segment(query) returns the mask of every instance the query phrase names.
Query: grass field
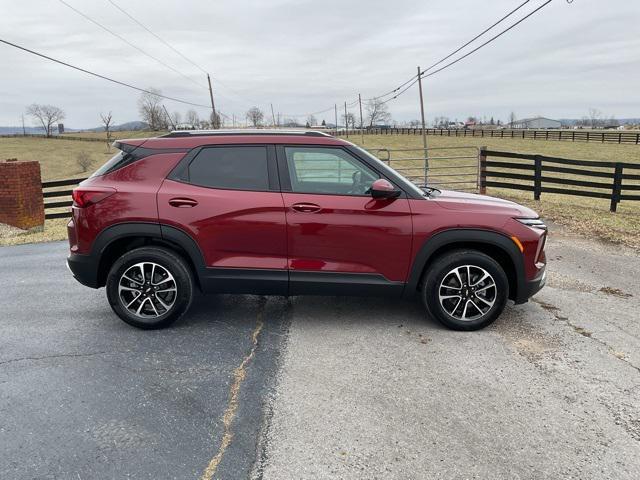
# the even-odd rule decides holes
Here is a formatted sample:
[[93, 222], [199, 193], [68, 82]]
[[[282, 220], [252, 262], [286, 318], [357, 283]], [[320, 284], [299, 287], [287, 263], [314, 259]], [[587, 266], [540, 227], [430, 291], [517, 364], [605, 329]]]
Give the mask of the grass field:
[[[512, 190], [489, 189], [489, 194], [506, 198], [528, 205], [547, 218], [568, 227], [571, 231], [588, 236], [594, 236], [640, 249], [640, 202], [623, 201], [615, 214], [609, 212], [609, 201], [603, 200], [543, 193], [541, 201], [533, 201], [531, 193]], [[107, 151], [106, 143], [41, 139], [37, 138], [0, 138], [0, 161], [7, 158], [17, 158], [21, 160], [38, 160], [41, 164], [43, 181], [87, 176], [115, 153]], [[489, 138], [465, 138], [428, 136], [429, 147], [447, 147], [486, 146], [490, 149], [590, 160], [621, 161], [640, 164], [640, 147], [632, 145]], [[365, 135], [363, 147], [370, 149], [387, 148], [391, 149], [418, 148], [422, 146], [421, 136], [405, 135]], [[64, 220], [46, 221], [44, 232], [14, 236], [0, 236], [0, 244], [53, 240], [65, 237]], [[163, 133], [138, 132], [118, 132], [120, 138], [138, 138]], [[81, 152], [87, 153], [92, 162], [85, 173], [76, 159]], [[466, 155], [474, 150], [453, 149], [446, 151], [448, 155]], [[395, 155], [404, 158], [420, 155], [415, 151]], [[361, 145], [361, 137], [351, 135], [349, 140]], [[473, 168], [461, 169], [456, 173], [473, 172]], [[73, 135], [99, 136], [104, 134], [87, 133]], [[404, 174], [420, 173], [420, 167]], [[447, 164], [443, 159], [440, 164]]]
[[[543, 193], [540, 201], [533, 201], [533, 193], [509, 189], [488, 188], [488, 194], [512, 200], [531, 207], [544, 217], [567, 227], [570, 231], [587, 236], [596, 236], [606, 240], [640, 249], [640, 202], [624, 201], [619, 204], [617, 213], [609, 212], [609, 200]], [[561, 157], [575, 159], [618, 161], [640, 164], [640, 147], [633, 145], [601, 144], [597, 143], [488, 138], [465, 138], [428, 136], [428, 148], [475, 146], [485, 146], [489, 149]], [[350, 136], [349, 140], [370, 150], [381, 148], [397, 149], [422, 148], [422, 137], [409, 135], [382, 135], [368, 136], [364, 135], [364, 145], [360, 136]], [[467, 155], [471, 151], [466, 149], [446, 150], [446, 155]], [[398, 157], [417, 156], [419, 152], [398, 153]], [[445, 151], [433, 151], [430, 155], [436, 156], [445, 155]], [[461, 172], [474, 171], [473, 169], [462, 169]], [[450, 180], [448, 176], [436, 180]], [[471, 160], [459, 160], [467, 163]], [[434, 161], [433, 166], [439, 165]]]

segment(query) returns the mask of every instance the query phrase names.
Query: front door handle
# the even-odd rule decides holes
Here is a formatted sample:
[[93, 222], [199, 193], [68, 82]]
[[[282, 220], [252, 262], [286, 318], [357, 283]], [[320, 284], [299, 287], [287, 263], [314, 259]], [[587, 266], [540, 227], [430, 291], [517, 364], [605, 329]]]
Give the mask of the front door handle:
[[183, 208], [193, 207], [199, 204], [196, 200], [189, 198], [173, 198], [168, 201], [169, 205], [174, 206], [172, 207]]
[[298, 212], [305, 213], [314, 213], [318, 212], [322, 209], [319, 205], [311, 203], [297, 203], [291, 206], [292, 209]]

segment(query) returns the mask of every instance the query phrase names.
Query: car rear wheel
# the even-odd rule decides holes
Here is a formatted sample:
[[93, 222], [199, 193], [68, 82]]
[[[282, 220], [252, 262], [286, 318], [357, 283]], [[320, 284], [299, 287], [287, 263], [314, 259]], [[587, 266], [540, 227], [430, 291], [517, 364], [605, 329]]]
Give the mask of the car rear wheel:
[[443, 255], [430, 266], [422, 284], [422, 299], [429, 313], [447, 327], [458, 330], [478, 330], [494, 322], [504, 309], [509, 293], [508, 279], [502, 267], [491, 257], [481, 252], [473, 250], [457, 250]]
[[107, 296], [112, 309], [123, 321], [138, 328], [149, 329], [161, 328], [167, 326], [182, 316], [190, 306], [193, 296], [193, 281], [189, 267], [183, 259], [171, 251], [160, 247], [142, 247], [126, 253], [115, 262], [109, 272], [106, 284]]

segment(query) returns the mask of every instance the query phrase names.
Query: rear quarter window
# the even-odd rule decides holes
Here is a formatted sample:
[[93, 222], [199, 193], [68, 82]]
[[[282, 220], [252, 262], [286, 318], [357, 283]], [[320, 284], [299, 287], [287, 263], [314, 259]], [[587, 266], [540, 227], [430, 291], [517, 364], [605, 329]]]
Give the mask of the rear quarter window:
[[180, 180], [196, 185], [210, 188], [257, 191], [269, 191], [268, 155], [266, 146], [232, 146], [228, 147], [205, 147], [191, 161], [186, 170], [180, 174]]

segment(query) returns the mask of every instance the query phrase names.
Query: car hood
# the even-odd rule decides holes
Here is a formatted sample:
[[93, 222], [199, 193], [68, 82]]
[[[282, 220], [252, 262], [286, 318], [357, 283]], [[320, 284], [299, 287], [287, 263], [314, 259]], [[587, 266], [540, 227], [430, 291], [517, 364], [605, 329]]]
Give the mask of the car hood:
[[441, 194], [434, 198], [440, 206], [447, 209], [459, 211], [499, 213], [503, 213], [506, 215], [522, 217], [539, 217], [534, 210], [511, 201], [493, 197], [449, 190], [441, 190]]

